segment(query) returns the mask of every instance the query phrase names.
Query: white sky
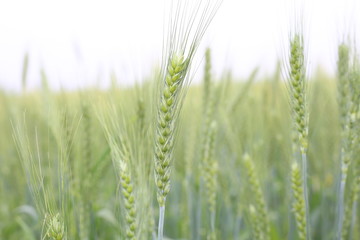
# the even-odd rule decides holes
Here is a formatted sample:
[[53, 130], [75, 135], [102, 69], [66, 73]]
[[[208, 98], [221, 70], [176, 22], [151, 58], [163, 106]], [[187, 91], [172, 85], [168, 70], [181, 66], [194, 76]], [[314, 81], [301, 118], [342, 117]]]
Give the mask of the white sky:
[[[111, 71], [115, 72], [121, 83], [131, 83], [148, 76], [154, 66], [159, 63], [162, 47], [164, 16], [164, 0], [0, 0], [0, 87], [11, 90], [19, 90], [21, 85], [21, 73], [24, 54], [28, 51], [30, 58], [28, 81], [31, 89], [40, 85], [40, 68], [43, 67], [47, 73], [52, 87], [76, 88], [85, 84], [108, 84]], [[245, 77], [258, 65], [263, 75], [272, 73], [276, 64], [277, 59], [281, 57], [287, 44], [288, 28], [292, 13], [287, 5], [289, 0], [225, 0], [203, 40], [203, 46], [210, 46], [213, 51], [213, 64], [215, 73], [219, 76], [225, 69], [232, 69], [235, 76]], [[329, 72], [333, 75], [336, 62], [336, 46], [346, 33], [356, 33], [360, 38], [360, 0], [308, 0], [305, 6], [305, 18], [308, 23], [305, 29], [309, 46], [308, 55], [311, 69], [315, 69], [319, 64]], [[204, 52], [200, 48], [198, 53], [201, 57]]]

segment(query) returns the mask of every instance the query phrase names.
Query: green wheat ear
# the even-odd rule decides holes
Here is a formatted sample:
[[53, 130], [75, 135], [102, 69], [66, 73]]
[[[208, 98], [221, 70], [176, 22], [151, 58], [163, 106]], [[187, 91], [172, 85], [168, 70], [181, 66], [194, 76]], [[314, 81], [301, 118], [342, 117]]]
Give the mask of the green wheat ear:
[[[360, 128], [360, 68], [358, 64], [358, 60], [355, 56], [354, 62], [349, 70], [348, 76], [349, 88], [348, 105], [346, 115], [345, 130], [345, 143], [342, 150], [342, 166], [343, 164], [342, 173], [341, 192], [343, 199], [340, 199], [339, 204], [342, 204], [339, 209], [344, 212], [339, 212], [339, 220], [342, 221], [342, 226], [339, 222], [339, 232], [341, 229], [341, 239], [348, 239], [352, 232], [356, 218], [356, 207], [358, 196], [360, 189], [360, 160], [358, 156], [360, 139], [358, 135]], [[353, 177], [352, 182], [347, 184], [351, 186], [349, 189], [349, 194], [350, 195], [345, 195], [346, 184], [346, 178], [348, 170], [352, 170]], [[345, 209], [344, 208], [345, 203], [344, 198], [346, 196], [347, 198]], [[338, 238], [340, 238], [340, 231], [338, 234]], [[351, 169], [349, 168], [351, 164]]]
[[155, 181], [157, 188], [157, 200], [160, 208], [158, 234], [158, 240], [162, 240], [165, 211], [165, 206], [166, 198], [170, 190], [171, 163], [173, 156], [173, 151], [177, 121], [176, 123], [177, 117], [181, 107], [181, 98], [180, 94], [183, 89], [189, 61], [188, 59], [184, 59], [184, 56], [181, 52], [170, 56], [167, 67], [165, 79], [161, 92], [160, 100], [158, 104], [158, 110], [155, 137]]
[[[306, 65], [304, 51], [304, 43], [303, 34], [297, 33], [290, 38], [290, 50], [288, 76], [288, 86], [293, 126], [293, 147], [294, 161], [297, 167], [295, 169], [293, 164], [292, 173], [293, 192], [295, 197], [295, 213], [297, 222], [299, 237], [302, 238], [305, 231], [305, 239], [310, 239], [309, 222], [309, 205], [307, 185], [307, 160], [308, 138], [308, 123], [307, 96], [306, 73]], [[298, 217], [303, 215], [299, 213], [301, 205], [298, 193], [300, 192], [299, 186], [303, 188], [301, 191], [303, 195], [301, 200], [304, 204], [302, 211], [304, 211], [304, 219]], [[301, 175], [301, 184], [299, 185], [299, 179], [295, 178], [294, 174], [297, 173], [297, 169]], [[301, 162], [301, 169], [298, 167], [297, 162]], [[297, 183], [293, 181], [297, 179]], [[305, 230], [301, 229], [305, 226]], [[298, 188], [294, 188], [295, 185]]]
[[[358, 108], [358, 98], [359, 94], [355, 91], [358, 89], [358, 82], [356, 82], [356, 73], [353, 68], [350, 67], [350, 47], [344, 43], [339, 45], [338, 50], [338, 92], [338, 99], [340, 115], [341, 135], [341, 143], [340, 166], [341, 167], [339, 191], [337, 207], [338, 207], [337, 224], [337, 239], [343, 239], [344, 236], [347, 236], [347, 225], [351, 220], [345, 218], [349, 217], [349, 210], [350, 209], [345, 209], [345, 201], [348, 175], [349, 168], [352, 162], [355, 138], [355, 131], [356, 125], [353, 116], [355, 116]], [[344, 218], [344, 214], [348, 215]]]
[[[130, 167], [134, 157], [129, 144], [130, 138], [127, 132], [121, 128], [116, 120], [118, 120], [118, 116], [116, 111], [113, 107], [108, 109], [101, 114], [99, 114], [100, 121], [110, 148], [112, 160], [119, 177], [123, 203], [124, 203], [123, 214], [125, 218], [125, 239], [130, 240], [135, 240], [139, 238], [140, 233], [138, 225], [140, 221], [137, 207], [139, 202], [138, 193], [140, 191], [134, 191], [140, 187], [137, 184], [134, 188], [132, 173]], [[112, 116], [108, 115], [105, 115], [112, 111]]]
[[348, 79], [349, 69], [350, 51], [348, 45], [344, 43], [343, 43], [338, 46], [338, 57], [337, 66], [338, 88], [338, 101], [339, 103], [341, 127], [342, 131], [344, 131], [346, 123], [347, 111], [348, 111], [349, 89], [349, 83]]
[[217, 124], [214, 120], [210, 125], [210, 127], [206, 142], [205, 153], [202, 166], [205, 185], [208, 208], [210, 215], [210, 231], [208, 239], [212, 240], [216, 240], [215, 222], [216, 214], [216, 203], [217, 183], [218, 165], [217, 161], [214, 157], [215, 144], [217, 129]]
[[258, 235], [262, 236], [258, 239], [265, 240], [269, 240], [270, 230], [267, 211], [264, 197], [263, 192], [261, 189], [260, 184], [258, 180], [258, 177], [255, 171], [255, 166], [249, 154], [245, 154], [243, 157], [243, 160], [247, 175], [250, 189], [252, 194], [254, 195], [255, 201], [255, 206], [253, 206], [256, 210], [256, 212], [251, 213], [251, 218], [256, 222], [256, 226], [254, 226], [254, 231], [255, 229], [254, 235]]
[[252, 226], [253, 230], [253, 234], [255, 239], [259, 240], [263, 239], [263, 235], [261, 227], [261, 223], [258, 215], [257, 210], [254, 206], [250, 204], [249, 209], [250, 222]]
[[305, 240], [307, 236], [307, 222], [306, 217], [305, 202], [303, 196], [303, 188], [304, 190], [301, 173], [299, 166], [296, 162], [294, 162], [291, 169], [291, 178], [293, 193], [294, 198], [293, 209], [295, 216], [297, 224], [299, 239], [301, 240]]
[[308, 119], [306, 105], [306, 75], [305, 62], [303, 40], [302, 35], [296, 34], [293, 38], [290, 43], [290, 71], [289, 78], [292, 109], [296, 132], [298, 133], [298, 139], [300, 146], [301, 153], [306, 153], [308, 146]]
[[66, 240], [65, 235], [65, 230], [64, 225], [60, 216], [60, 214], [55, 214], [54, 216], [48, 215], [45, 218], [45, 219], [47, 226], [47, 236], [52, 240]]
[[124, 198], [125, 202], [126, 220], [127, 225], [126, 234], [126, 239], [133, 240], [138, 239], [136, 238], [137, 228], [137, 222], [136, 224], [137, 213], [135, 203], [135, 198], [133, 190], [133, 186], [130, 174], [128, 172], [127, 167], [128, 166], [124, 165], [119, 168], [121, 168], [120, 179], [122, 190], [122, 194]]
[[158, 119], [156, 127], [156, 132], [155, 169], [156, 185], [158, 189], [157, 195], [157, 199], [160, 206], [164, 206], [165, 204], [166, 197], [170, 190], [170, 175], [171, 171], [170, 166], [174, 139], [175, 125], [174, 121], [176, 112], [176, 104], [179, 87], [185, 76], [187, 65], [183, 55], [181, 54], [171, 56], [167, 69], [167, 72], [165, 84], [161, 97], [160, 106], [158, 113]]
[[173, 159], [173, 152], [176, 132], [179, 124], [178, 119], [183, 103], [187, 88], [191, 80], [190, 71], [192, 61], [202, 38], [205, 32], [221, 3], [221, 0], [191, 1], [182, 1], [178, 0], [171, 3], [168, 38], [164, 44], [166, 48], [164, 52], [161, 75], [159, 84], [157, 106], [157, 115], [155, 125], [154, 155], [155, 169], [155, 181], [157, 188], [157, 199], [159, 206], [158, 240], [163, 240], [163, 227], [164, 223], [166, 198], [170, 190], [171, 163]]
[[[27, 177], [27, 182], [37, 210], [44, 222], [44, 227], [41, 233], [42, 237], [47, 237], [54, 240], [66, 240], [68, 232], [67, 231], [70, 224], [66, 214], [66, 212], [69, 189], [65, 183], [68, 178], [69, 180], [69, 169], [67, 164], [67, 160], [65, 156], [64, 149], [57, 150], [54, 152], [58, 154], [58, 158], [45, 160], [41, 156], [41, 150], [37, 131], [35, 135], [35, 139], [30, 139], [26, 123], [25, 116], [22, 122], [16, 122], [16, 128], [13, 124], [13, 136], [25, 174]], [[49, 174], [44, 174], [49, 170], [54, 168], [57, 172], [57, 175]], [[50, 113], [55, 115], [57, 111]], [[56, 132], [60, 132], [58, 128]]]

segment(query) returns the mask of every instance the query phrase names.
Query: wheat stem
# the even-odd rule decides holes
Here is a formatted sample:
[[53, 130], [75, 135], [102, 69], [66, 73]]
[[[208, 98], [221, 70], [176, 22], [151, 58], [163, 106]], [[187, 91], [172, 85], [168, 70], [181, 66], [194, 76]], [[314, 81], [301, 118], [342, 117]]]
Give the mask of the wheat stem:
[[163, 240], [163, 231], [164, 223], [165, 209], [165, 205], [159, 207], [159, 215], [158, 232], [158, 240]]

